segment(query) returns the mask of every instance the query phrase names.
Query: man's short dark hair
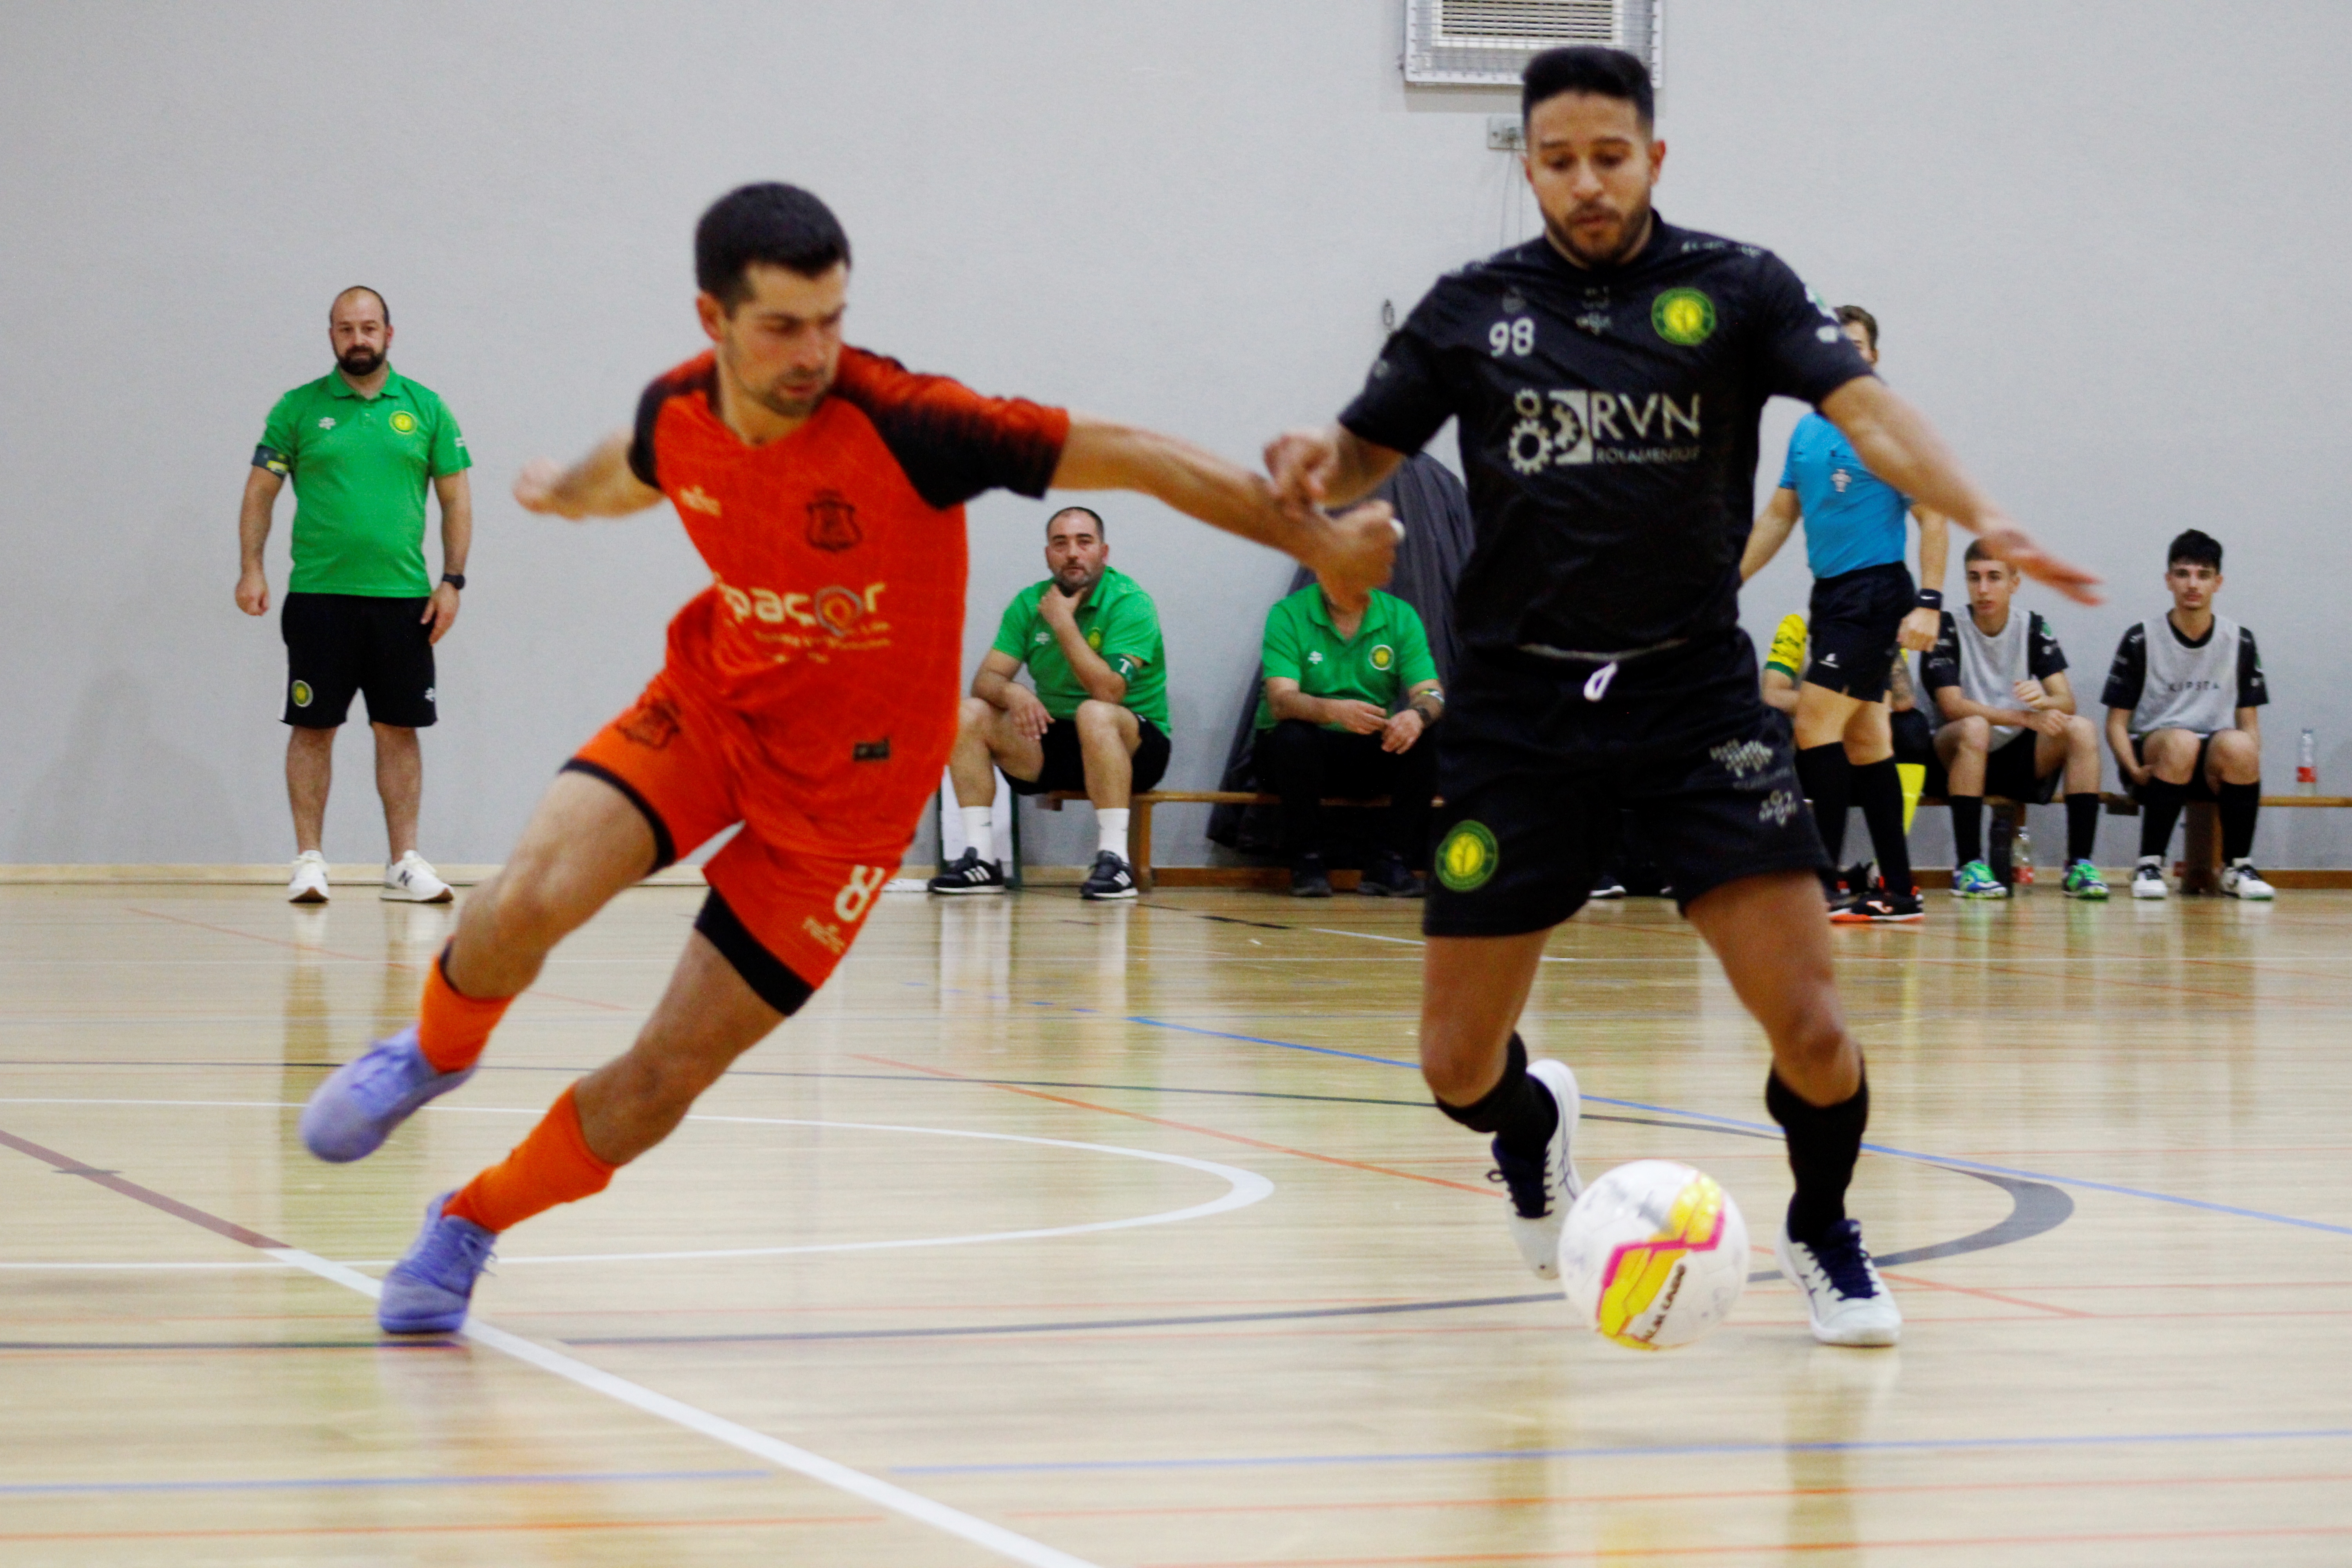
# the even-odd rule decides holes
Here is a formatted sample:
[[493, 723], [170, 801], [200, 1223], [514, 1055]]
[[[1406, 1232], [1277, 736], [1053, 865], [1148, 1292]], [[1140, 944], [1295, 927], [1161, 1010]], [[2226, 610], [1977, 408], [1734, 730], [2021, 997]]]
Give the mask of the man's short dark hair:
[[1870, 349], [1875, 353], [1879, 345], [1879, 327], [1874, 316], [1865, 309], [1857, 305], [1849, 304], [1837, 307], [1833, 314], [1841, 326], [1858, 322], [1864, 327]]
[[377, 301], [385, 326], [390, 327], [391, 321], [388, 304], [378, 290], [368, 285], [352, 285], [339, 291], [331, 303], [331, 321], [332, 317], [333, 306], [351, 294], [362, 292], [367, 293]]
[[1084, 514], [1093, 520], [1097, 537], [1107, 542], [1107, 528], [1101, 516], [1091, 509], [1081, 505], [1069, 505], [1059, 509], [1049, 516], [1046, 521], [1046, 531], [1049, 536], [1054, 523], [1062, 517], [1073, 512]]
[[2168, 567], [2184, 563], [2209, 566], [2218, 574], [2221, 569], [2222, 547], [2217, 540], [2199, 530], [2189, 529], [2180, 533], [2171, 542], [2168, 557]]
[[740, 187], [715, 202], [699, 219], [695, 235], [696, 274], [698, 289], [715, 297], [730, 312], [751, 295], [747, 269], [753, 264], [774, 265], [812, 279], [850, 260], [850, 244], [836, 217], [818, 197], [801, 188], [779, 183], [761, 183]]
[[1540, 103], [1561, 93], [1582, 92], [1632, 102], [1644, 133], [1652, 129], [1654, 114], [1654, 94], [1648, 69], [1637, 58], [1622, 50], [1593, 46], [1574, 46], [1546, 50], [1530, 58], [1522, 73], [1522, 123]]
[[1995, 554], [1984, 540], [1979, 538], [1971, 540], [1964, 553], [1963, 566], [1983, 561], [1989, 561], [2010, 567], [2012, 572], [2015, 567], [2003, 557]]

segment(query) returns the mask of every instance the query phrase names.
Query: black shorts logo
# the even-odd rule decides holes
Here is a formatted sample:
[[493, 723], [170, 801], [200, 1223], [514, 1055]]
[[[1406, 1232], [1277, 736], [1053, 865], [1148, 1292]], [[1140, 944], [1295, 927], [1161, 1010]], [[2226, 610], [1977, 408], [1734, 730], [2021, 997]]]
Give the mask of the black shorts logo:
[[1465, 821], [1454, 826], [1438, 847], [1433, 864], [1441, 885], [1454, 892], [1469, 892], [1486, 884], [1494, 875], [1500, 859], [1496, 837], [1488, 828], [1476, 821]]
[[887, 736], [878, 740], [853, 742], [853, 763], [858, 763], [887, 761], [890, 756], [890, 741]]

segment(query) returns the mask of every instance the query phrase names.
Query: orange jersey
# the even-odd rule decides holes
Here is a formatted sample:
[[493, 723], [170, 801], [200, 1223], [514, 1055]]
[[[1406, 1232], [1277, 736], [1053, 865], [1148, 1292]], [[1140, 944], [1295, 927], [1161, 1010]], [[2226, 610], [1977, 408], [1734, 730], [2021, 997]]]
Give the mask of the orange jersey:
[[844, 346], [835, 383], [806, 424], [766, 446], [748, 446], [718, 417], [715, 359], [707, 352], [652, 383], [639, 405], [629, 459], [633, 471], [672, 500], [715, 583], [682, 608], [668, 628], [667, 684], [716, 737], [751, 828], [777, 846], [836, 855], [896, 856], [939, 782], [954, 734], [966, 583], [965, 501], [993, 487], [1042, 497], [1058, 463], [1070, 424], [1066, 412], [1019, 400], [986, 398], [947, 378], [911, 373], [892, 359]]

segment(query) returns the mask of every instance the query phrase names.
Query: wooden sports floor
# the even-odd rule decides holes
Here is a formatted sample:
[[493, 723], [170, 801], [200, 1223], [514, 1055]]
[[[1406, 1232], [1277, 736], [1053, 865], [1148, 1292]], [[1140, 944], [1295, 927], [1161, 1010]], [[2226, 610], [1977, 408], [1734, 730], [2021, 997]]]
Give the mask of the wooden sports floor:
[[[874, 1568], [1004, 1563], [1130, 1568], [1547, 1563], [2153, 1564], [2352, 1562], [2352, 894], [2286, 893], [2274, 906], [1932, 902], [1925, 928], [1837, 931], [1849, 1005], [1869, 1049], [1875, 1113], [1855, 1205], [1909, 1318], [1897, 1352], [1818, 1349], [1788, 1286], [1759, 1278], [1727, 1327], [1693, 1349], [1645, 1356], [1584, 1334], [1515, 1258], [1481, 1145], [1426, 1108], [1411, 1066], [1419, 959], [1413, 906], [1190, 890], [1102, 907], [1049, 889], [957, 904], [888, 894], [835, 982], [604, 1195], [512, 1232], [465, 1341], [386, 1343], [364, 1294], [433, 1196], [508, 1148], [569, 1078], [620, 1048], [658, 989], [700, 897], [683, 888], [632, 892], [560, 952], [471, 1082], [356, 1167], [315, 1164], [295, 1139], [297, 1107], [324, 1071], [403, 1020], [451, 916], [346, 889], [326, 910], [292, 910], [268, 889], [152, 886], [0, 889], [0, 1564], [797, 1564]], [[1667, 1154], [1715, 1172], [1767, 1236], [1789, 1189], [1760, 1107], [1761, 1042], [1671, 906], [1643, 900], [1591, 910], [1553, 942], [1526, 1033], [1582, 1076], [1584, 1169]]]

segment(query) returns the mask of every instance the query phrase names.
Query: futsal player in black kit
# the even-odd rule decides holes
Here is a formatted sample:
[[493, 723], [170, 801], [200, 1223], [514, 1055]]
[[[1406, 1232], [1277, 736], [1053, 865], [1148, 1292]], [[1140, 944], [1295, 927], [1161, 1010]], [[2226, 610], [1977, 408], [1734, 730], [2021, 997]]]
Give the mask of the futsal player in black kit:
[[1785, 1131], [1797, 1190], [1775, 1241], [1782, 1270], [1803, 1289], [1814, 1337], [1832, 1344], [1892, 1345], [1902, 1321], [1843, 1206], [1869, 1107], [1864, 1064], [1837, 998], [1817, 872], [1826, 865], [1782, 731], [1766, 721], [1751, 646], [1737, 621], [1738, 566], [1751, 522], [1760, 408], [1776, 394], [1812, 403], [1842, 430], [1874, 474], [1990, 542], [2021, 570], [2089, 603], [2092, 577], [2045, 554], [1966, 477], [1925, 419], [1880, 383], [1825, 307], [1768, 250], [1667, 225], [1650, 206], [1665, 145], [1654, 138], [1652, 86], [1641, 63], [1616, 50], [1575, 47], [1538, 55], [1524, 72], [1525, 171], [1543, 216], [1545, 235], [1443, 278], [1391, 339], [1360, 395], [1332, 427], [1280, 436], [1266, 449], [1268, 470], [1293, 505], [1325, 505], [1366, 493], [1456, 416], [1477, 538], [1457, 585], [1456, 624], [1465, 645], [1440, 747], [1441, 810], [1426, 927], [1421, 1063], [1441, 1110], [1493, 1140], [1522, 1255], [1540, 1277], [1554, 1278], [1564, 1210], [1581, 1188], [1570, 1149], [1580, 1100], [1566, 1064], [1529, 1058], [1516, 1028], [1549, 930], [1586, 901], [1602, 826], [1621, 806], [1633, 812], [1681, 905], [1771, 1041], [1766, 1105]]

